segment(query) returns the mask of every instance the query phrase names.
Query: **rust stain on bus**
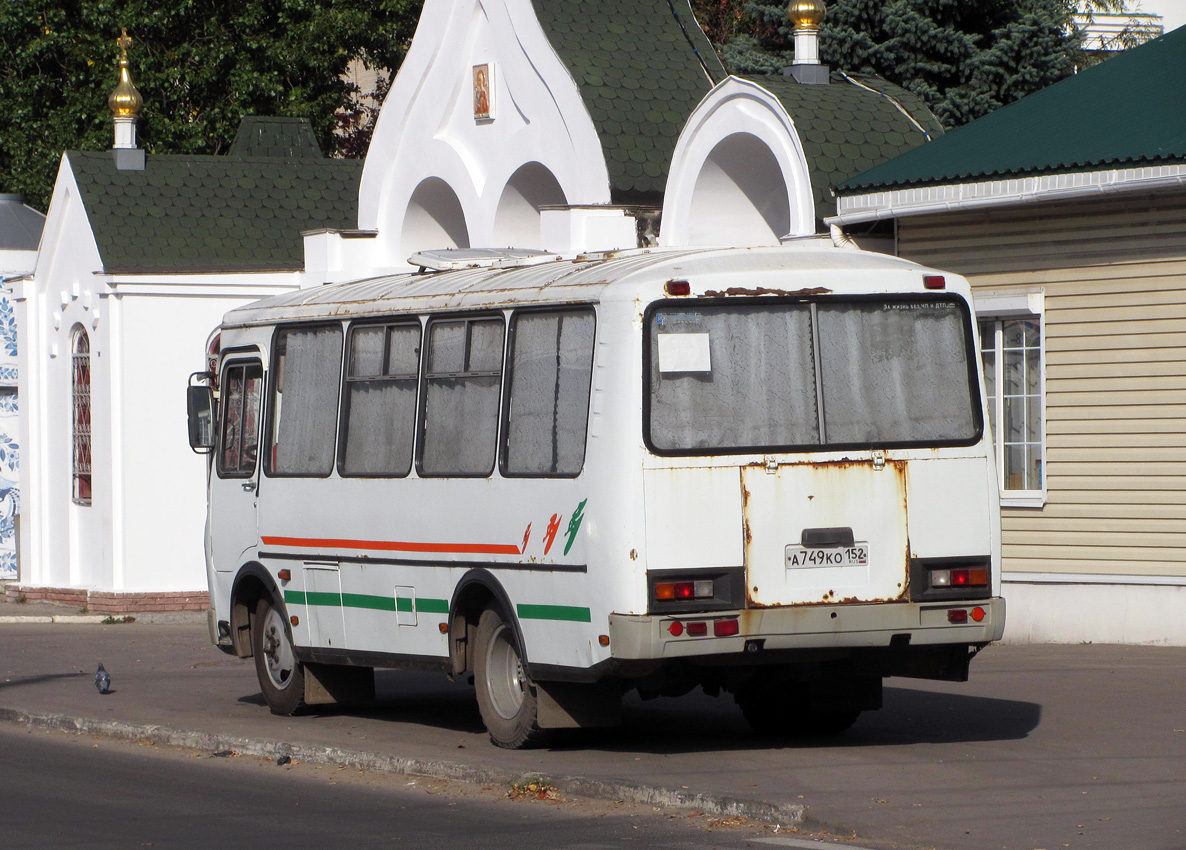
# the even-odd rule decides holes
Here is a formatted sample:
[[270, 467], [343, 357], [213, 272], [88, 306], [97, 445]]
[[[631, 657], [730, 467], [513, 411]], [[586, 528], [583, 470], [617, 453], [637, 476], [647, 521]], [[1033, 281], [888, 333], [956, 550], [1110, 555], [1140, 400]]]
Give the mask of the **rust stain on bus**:
[[714, 290], [705, 291], [703, 296], [713, 298], [733, 296], [770, 296], [793, 297], [807, 297], [827, 294], [831, 294], [832, 290], [821, 287], [809, 288], [791, 291], [761, 287], [752, 288], [740, 287], [730, 287], [724, 291]]
[[[901, 483], [899, 489], [902, 499], [902, 519], [907, 538], [902, 565], [904, 581], [898, 584], [899, 591], [895, 596], [863, 598], [852, 596], [837, 600], [833, 591], [829, 590], [820, 600], [789, 603], [761, 602], [754, 597], [760, 589], [750, 583], [749, 566], [756, 557], [752, 549], [753, 538], [748, 510], [750, 493], [742, 480], [742, 507], [744, 535], [744, 555], [746, 570], [746, 592], [747, 608], [758, 610], [766, 608], [795, 607], [815, 607], [833, 605], [871, 604], [904, 601], [909, 598], [909, 578], [910, 548], [908, 534], [908, 513], [906, 479], [908, 462], [904, 460], [886, 459], [884, 469], [877, 474], [895, 474]], [[802, 461], [795, 463], [780, 463], [773, 474], [778, 474], [784, 466], [809, 466], [834, 470], [842, 470], [873, 466], [873, 460], [869, 458], [855, 459], [847, 457], [832, 461]], [[750, 468], [770, 468], [764, 460], [745, 464]], [[813, 499], [814, 495], [807, 495], [808, 500]]]

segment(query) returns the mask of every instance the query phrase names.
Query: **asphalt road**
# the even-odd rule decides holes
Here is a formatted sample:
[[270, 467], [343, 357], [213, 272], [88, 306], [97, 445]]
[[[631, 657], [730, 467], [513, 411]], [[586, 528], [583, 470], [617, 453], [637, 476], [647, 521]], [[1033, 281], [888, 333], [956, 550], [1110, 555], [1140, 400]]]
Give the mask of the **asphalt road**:
[[0, 834], [6, 850], [76, 847], [98, 850], [135, 847], [204, 850], [211, 848], [285, 848], [289, 850], [323, 850], [334, 847], [451, 850], [461, 847], [515, 850], [523, 847], [600, 849], [645, 846], [653, 850], [696, 850], [770, 846], [749, 840], [764, 834], [684, 814], [668, 814], [635, 805], [580, 804], [531, 795], [508, 799], [505, 790], [397, 777], [360, 776], [357, 771], [297, 763], [279, 766], [271, 759], [216, 757], [209, 753], [174, 751], [6, 725], [0, 727]]
[[[262, 703], [250, 664], [224, 655], [206, 643], [203, 627], [191, 625], [72, 626], [60, 625], [0, 625], [0, 708], [185, 730], [277, 744], [338, 747], [403, 759], [449, 774], [448, 769], [502, 778], [539, 774], [602, 782], [605, 788], [665, 789], [678, 794], [806, 807], [806, 826], [849, 835], [868, 847], [937, 847], [952, 850], [1056, 850], [1184, 850], [1186, 841], [1186, 648], [1093, 646], [992, 646], [973, 662], [972, 682], [959, 684], [890, 680], [883, 711], [865, 715], [844, 738], [786, 744], [754, 738], [730, 700], [693, 695], [676, 700], [627, 701], [623, 729], [574, 736], [556, 749], [510, 753], [488, 745], [469, 688], [434, 674], [382, 673], [379, 704], [364, 710], [291, 718], [273, 717]], [[100, 659], [112, 673], [114, 693], [101, 698], [90, 681]]]

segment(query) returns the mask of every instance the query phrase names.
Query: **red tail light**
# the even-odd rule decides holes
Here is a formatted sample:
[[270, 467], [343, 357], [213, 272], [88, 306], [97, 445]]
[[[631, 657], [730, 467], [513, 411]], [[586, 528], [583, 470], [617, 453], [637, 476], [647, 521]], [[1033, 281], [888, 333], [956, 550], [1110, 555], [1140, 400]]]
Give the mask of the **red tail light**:
[[713, 632], [715, 637], [721, 637], [734, 636], [739, 634], [739, 621], [735, 619], [714, 620], [713, 627]]
[[654, 598], [658, 601], [683, 600], [713, 598], [715, 591], [713, 580], [656, 582], [654, 586]]

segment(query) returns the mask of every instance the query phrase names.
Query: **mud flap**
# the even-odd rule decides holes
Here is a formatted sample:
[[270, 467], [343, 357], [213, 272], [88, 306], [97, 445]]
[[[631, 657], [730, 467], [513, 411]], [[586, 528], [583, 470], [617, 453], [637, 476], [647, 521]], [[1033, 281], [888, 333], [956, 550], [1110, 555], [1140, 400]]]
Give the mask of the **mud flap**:
[[538, 704], [538, 725], [545, 729], [614, 727], [621, 724], [621, 690], [615, 681], [604, 681], [595, 683], [535, 682]]
[[324, 705], [331, 704], [356, 705], [375, 700], [374, 670], [370, 667], [356, 667], [315, 663], [304, 663], [305, 701], [306, 705]]

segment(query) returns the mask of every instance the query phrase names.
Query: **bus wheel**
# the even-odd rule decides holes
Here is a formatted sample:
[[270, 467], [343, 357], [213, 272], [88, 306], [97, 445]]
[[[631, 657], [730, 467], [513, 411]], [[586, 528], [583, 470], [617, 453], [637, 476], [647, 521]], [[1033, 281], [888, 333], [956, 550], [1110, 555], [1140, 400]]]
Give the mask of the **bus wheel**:
[[292, 715], [304, 707], [304, 677], [302, 665], [296, 658], [282, 609], [276, 607], [269, 597], [264, 596], [257, 604], [252, 630], [253, 654], [257, 675], [263, 695], [272, 713], [280, 715]]
[[538, 725], [538, 704], [535, 686], [528, 675], [514, 631], [500, 610], [492, 605], [482, 612], [478, 626], [475, 665], [475, 683], [480, 712], [493, 744], [501, 747], [515, 749], [541, 745], [545, 734]]

